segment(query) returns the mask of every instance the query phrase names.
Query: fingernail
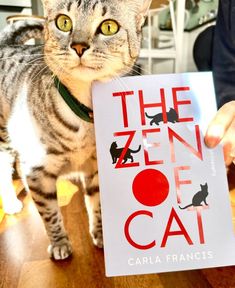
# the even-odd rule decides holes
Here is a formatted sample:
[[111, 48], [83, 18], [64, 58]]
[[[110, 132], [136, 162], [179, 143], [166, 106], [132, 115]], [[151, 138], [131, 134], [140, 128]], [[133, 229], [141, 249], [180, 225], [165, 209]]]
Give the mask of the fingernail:
[[[235, 149], [234, 149], [230, 152], [230, 156], [233, 158], [235, 158]], [[234, 159], [233, 162], [235, 161]]]
[[223, 137], [224, 133], [224, 129], [222, 125], [212, 125], [208, 130], [206, 136], [206, 144], [210, 147], [214, 147], [220, 142]]
[[210, 138], [212, 137], [208, 138], [207, 139], [206, 143], [209, 148], [213, 148], [219, 144], [220, 140], [220, 138]]

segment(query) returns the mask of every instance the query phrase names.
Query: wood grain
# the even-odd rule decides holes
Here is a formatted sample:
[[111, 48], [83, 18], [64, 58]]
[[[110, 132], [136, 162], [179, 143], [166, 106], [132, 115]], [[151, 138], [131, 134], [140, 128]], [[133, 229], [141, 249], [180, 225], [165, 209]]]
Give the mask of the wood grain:
[[[14, 216], [5, 216], [0, 224], [0, 288], [7, 288], [94, 288], [206, 288], [235, 288], [235, 267], [231, 267], [180, 272], [109, 278], [105, 277], [103, 251], [93, 246], [88, 230], [88, 221], [83, 196], [78, 192], [68, 183], [59, 183], [59, 195], [61, 208], [65, 223], [67, 229], [74, 249], [73, 256], [69, 259], [65, 261], [57, 262], [50, 260], [46, 251], [48, 244], [47, 237], [42, 222], [30, 196], [21, 193], [20, 197], [24, 203], [24, 208], [22, 212]], [[233, 169], [229, 175], [231, 201], [233, 209], [233, 219], [235, 219], [235, 170]]]

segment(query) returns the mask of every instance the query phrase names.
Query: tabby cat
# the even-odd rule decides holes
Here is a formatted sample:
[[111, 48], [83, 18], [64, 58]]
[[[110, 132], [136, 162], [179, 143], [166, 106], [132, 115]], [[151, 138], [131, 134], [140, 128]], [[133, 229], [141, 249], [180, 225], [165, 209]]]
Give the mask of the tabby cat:
[[[0, 159], [1, 166], [0, 185], [4, 209], [9, 213], [15, 213], [20, 211], [22, 207], [21, 202], [15, 196], [11, 178], [13, 170], [12, 165], [16, 156], [20, 165], [20, 170], [26, 189], [30, 190], [39, 212], [44, 222], [47, 233], [50, 239], [49, 254], [55, 259], [65, 259], [73, 252], [65, 229], [57, 203], [56, 184], [58, 177], [64, 177], [71, 179], [83, 189], [89, 218], [90, 231], [94, 244], [99, 247], [103, 245], [95, 142], [94, 135], [94, 129], [90, 112], [92, 108], [91, 93], [91, 85], [94, 80], [105, 81], [118, 77], [130, 71], [139, 53], [141, 37], [141, 28], [144, 22], [151, 0], [43, 0], [44, 10], [46, 19], [44, 24], [39, 21], [21, 21], [11, 25], [2, 32], [0, 39]], [[78, 104], [82, 103], [82, 109], [87, 116], [85, 120], [78, 117], [63, 98], [59, 87], [71, 94], [69, 99]], [[37, 37], [44, 33], [44, 45], [32, 46], [23, 45], [24, 41], [31, 37]]]

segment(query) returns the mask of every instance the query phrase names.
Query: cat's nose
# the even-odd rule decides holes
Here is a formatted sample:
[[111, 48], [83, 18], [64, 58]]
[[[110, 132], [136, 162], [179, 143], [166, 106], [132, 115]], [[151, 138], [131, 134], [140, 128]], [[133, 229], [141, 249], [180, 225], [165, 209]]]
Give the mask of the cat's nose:
[[71, 44], [71, 48], [74, 49], [79, 57], [83, 57], [82, 56], [86, 50], [88, 50], [90, 47], [87, 43], [83, 42], [79, 43], [73, 43]]

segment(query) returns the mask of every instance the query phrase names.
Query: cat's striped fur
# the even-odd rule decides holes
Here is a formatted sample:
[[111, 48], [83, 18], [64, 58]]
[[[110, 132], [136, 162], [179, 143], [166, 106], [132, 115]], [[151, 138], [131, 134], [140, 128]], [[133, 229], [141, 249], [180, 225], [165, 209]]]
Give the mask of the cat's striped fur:
[[[20, 171], [26, 186], [30, 191], [44, 222], [51, 244], [49, 249], [52, 257], [56, 259], [63, 259], [69, 256], [72, 250], [63, 223], [57, 202], [56, 181], [59, 177], [67, 177], [83, 189], [89, 217], [90, 231], [94, 242], [97, 246], [102, 247], [102, 231], [95, 143], [93, 124], [80, 119], [75, 115], [65, 103], [54, 84], [53, 76], [57, 75], [60, 80], [80, 102], [91, 108], [91, 99], [90, 90], [92, 81], [97, 80], [103, 81], [127, 73], [135, 62], [140, 46], [140, 31], [151, 0], [66, 0], [62, 1], [44, 0], [44, 7], [46, 18], [44, 29], [41, 22], [22, 22], [14, 24], [4, 30], [0, 38], [0, 163], [1, 167], [0, 180], [0, 186], [5, 210], [10, 213], [18, 212], [22, 207], [14, 194], [14, 190], [11, 182], [12, 166], [16, 156], [20, 164]], [[114, 19], [120, 24], [119, 32], [111, 37], [105, 37], [97, 32], [100, 23], [106, 19]], [[72, 20], [74, 29], [69, 33], [59, 31], [55, 24], [55, 18], [60, 14], [68, 15]], [[14, 45], [20, 44], [27, 38], [33, 36], [37, 37], [43, 31], [45, 35], [45, 45], [38, 46]], [[89, 48], [80, 56], [70, 47], [72, 43], [87, 43]]]

